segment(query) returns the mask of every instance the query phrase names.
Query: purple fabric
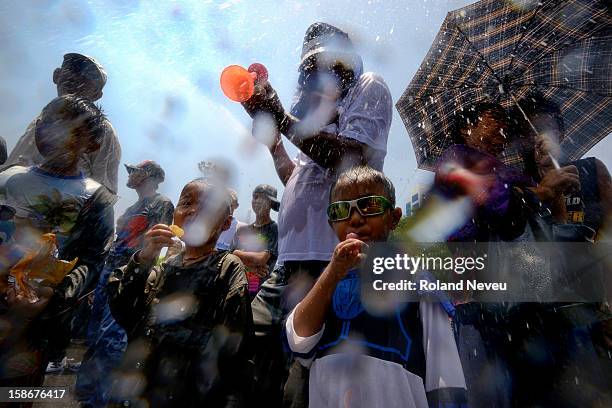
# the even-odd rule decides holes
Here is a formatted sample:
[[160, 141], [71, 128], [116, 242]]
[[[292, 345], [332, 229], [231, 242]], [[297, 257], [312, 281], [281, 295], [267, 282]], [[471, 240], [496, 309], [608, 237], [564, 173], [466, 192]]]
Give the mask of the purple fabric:
[[445, 184], [440, 176], [441, 167], [450, 163], [454, 163], [467, 169], [478, 169], [478, 174], [495, 174], [495, 181], [489, 191], [488, 201], [477, 207], [475, 217], [467, 223], [450, 237], [449, 241], [463, 241], [486, 240], [490, 238], [491, 232], [496, 235], [503, 235], [503, 231], [499, 231], [499, 220], [509, 220], [516, 217], [519, 211], [514, 204], [512, 198], [513, 187], [523, 188], [535, 185], [532, 179], [524, 174], [517, 168], [506, 165], [493, 156], [465, 145], [454, 145], [449, 148], [438, 161], [434, 187], [435, 191], [448, 198], [461, 194], [456, 188]]

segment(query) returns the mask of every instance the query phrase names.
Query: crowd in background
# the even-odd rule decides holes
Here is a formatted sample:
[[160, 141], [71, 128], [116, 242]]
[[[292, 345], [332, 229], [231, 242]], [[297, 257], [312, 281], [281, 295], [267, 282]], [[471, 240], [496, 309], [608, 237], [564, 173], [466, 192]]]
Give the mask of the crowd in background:
[[[94, 102], [101, 98], [107, 75], [95, 58], [70, 52], [52, 75], [58, 94], [29, 125], [0, 171], [1, 228], [0, 265], [0, 387], [42, 386], [46, 374], [71, 369], [78, 373], [73, 392], [83, 407], [127, 406], [414, 407], [605, 406], [612, 403], [612, 321], [606, 300], [565, 304], [485, 303], [474, 297], [450, 303], [429, 299], [397, 305], [383, 313], [374, 313], [361, 303], [360, 268], [369, 243], [386, 242], [402, 217], [392, 182], [382, 173], [392, 115], [392, 97], [382, 76], [366, 70], [347, 33], [327, 23], [314, 23], [306, 31], [299, 64], [300, 76], [293, 105], [286, 111], [269, 81], [256, 84], [255, 95], [242, 105], [253, 120], [253, 133], [267, 133], [267, 147], [284, 190], [281, 195], [267, 182], [254, 188], [250, 202], [256, 221], [246, 225], [234, 216], [239, 200], [222, 165], [186, 183], [176, 203], [158, 192], [166, 173], [154, 159], [124, 166], [128, 174], [127, 187], [135, 190], [139, 199], [114, 220], [121, 145], [109, 120]], [[506, 109], [493, 100], [464, 107], [454, 122], [453, 143], [438, 161], [429, 199], [444, 202], [461, 196], [469, 199], [471, 216], [445, 238], [451, 242], [602, 242], [612, 213], [612, 181], [605, 165], [594, 157], [558, 164], [564, 125], [558, 107], [537, 93], [520, 100], [521, 109]], [[84, 338], [87, 350], [79, 365], [66, 365], [66, 347], [76, 338]], [[509, 146], [519, 152], [521, 163], [512, 166], [501, 160]], [[284, 142], [298, 147], [298, 157], [289, 158]]]

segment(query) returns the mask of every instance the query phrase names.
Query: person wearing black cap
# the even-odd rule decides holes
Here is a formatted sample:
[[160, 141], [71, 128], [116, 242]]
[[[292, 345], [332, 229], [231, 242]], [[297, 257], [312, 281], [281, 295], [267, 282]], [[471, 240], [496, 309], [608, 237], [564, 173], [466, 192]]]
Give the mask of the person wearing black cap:
[[248, 269], [247, 274], [250, 296], [254, 297], [259, 289], [262, 279], [266, 278], [272, 270], [276, 262], [277, 256], [278, 228], [276, 223], [270, 217], [270, 210], [278, 211], [280, 203], [277, 199], [277, 189], [264, 183], [256, 187], [253, 192], [251, 205], [256, 217], [255, 222], [249, 225], [245, 225], [237, 229], [232, 245], [233, 253], [240, 258]]
[[147, 160], [135, 165], [124, 165], [128, 173], [127, 187], [135, 190], [138, 195], [138, 201], [127, 209], [117, 221], [117, 236], [109, 251], [104, 268], [97, 285], [88, 329], [87, 339], [89, 347], [84, 357], [77, 377], [76, 390], [77, 399], [85, 406], [107, 406], [109, 393], [112, 383], [111, 372], [119, 363], [127, 346], [127, 334], [115, 321], [110, 311], [106, 289], [108, 278], [113, 270], [127, 263], [133, 254], [142, 247], [144, 235], [151, 227], [159, 223], [172, 224], [174, 208], [171, 200], [157, 191], [160, 183], [165, 180], [165, 172], [159, 164], [151, 160]]
[[[64, 55], [62, 66], [53, 71], [53, 81], [57, 88], [58, 96], [73, 94], [93, 102], [101, 98], [107, 79], [106, 73], [101, 65], [92, 57], [77, 53], [68, 53]], [[118, 169], [121, 156], [121, 147], [112, 125], [108, 122], [99, 151], [84, 154], [80, 163], [80, 168], [86, 175], [108, 188], [112, 193], [116, 194], [118, 185]], [[14, 165], [28, 166], [41, 164], [44, 160], [36, 146], [34, 138], [34, 130], [40, 115], [30, 123], [25, 132], [14, 147], [5, 163], [5, 168]]]
[[[329, 24], [318, 22], [308, 28], [303, 41], [297, 90], [291, 111], [287, 113], [269, 82], [258, 83], [254, 96], [242, 105], [253, 120], [253, 134], [260, 140], [274, 140], [268, 147], [278, 174], [285, 187], [281, 200], [278, 221], [279, 229], [277, 269], [264, 284], [252, 304], [256, 334], [260, 336], [269, 336], [271, 344], [280, 336], [280, 321], [305, 293], [327, 264], [338, 241], [327, 221], [326, 208], [329, 191], [338, 173], [357, 164], [365, 164], [382, 171], [392, 116], [392, 98], [385, 81], [378, 75], [371, 72], [363, 73], [363, 63], [347, 33]], [[288, 407], [306, 406], [308, 402], [297, 395], [307, 396], [307, 392], [296, 390], [292, 384], [285, 392]], [[292, 161], [284, 148], [282, 135], [299, 149], [298, 156]], [[292, 287], [290, 300], [283, 294], [288, 285]], [[307, 378], [307, 373], [296, 373], [298, 377]], [[291, 371], [304, 369], [297, 365]]]

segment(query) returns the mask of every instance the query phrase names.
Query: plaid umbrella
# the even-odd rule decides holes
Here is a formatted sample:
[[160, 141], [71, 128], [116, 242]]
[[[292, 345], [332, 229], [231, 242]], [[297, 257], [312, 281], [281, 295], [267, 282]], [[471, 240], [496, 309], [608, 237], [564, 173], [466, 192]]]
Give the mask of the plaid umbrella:
[[[453, 122], [462, 109], [480, 101], [499, 103], [505, 108], [509, 109], [528, 94], [535, 91], [559, 107], [565, 127], [565, 137], [561, 142], [562, 162], [577, 159], [612, 131], [612, 124], [610, 107], [612, 92], [612, 20], [608, 2], [588, 0], [513, 0], [483, 0], [449, 13], [425, 59], [409, 85], [396, 105], [411, 138], [419, 168], [433, 170], [437, 159], [453, 141], [451, 134]], [[508, 153], [501, 159], [510, 165], [521, 159]]]

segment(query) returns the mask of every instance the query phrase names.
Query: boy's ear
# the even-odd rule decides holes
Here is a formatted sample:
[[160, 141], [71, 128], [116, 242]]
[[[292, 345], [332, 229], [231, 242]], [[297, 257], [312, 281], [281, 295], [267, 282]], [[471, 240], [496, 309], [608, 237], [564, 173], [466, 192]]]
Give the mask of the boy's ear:
[[402, 209], [398, 207], [396, 207], [391, 213], [392, 218], [392, 222], [391, 229], [394, 230], [398, 225], [401, 219], [402, 215]]

